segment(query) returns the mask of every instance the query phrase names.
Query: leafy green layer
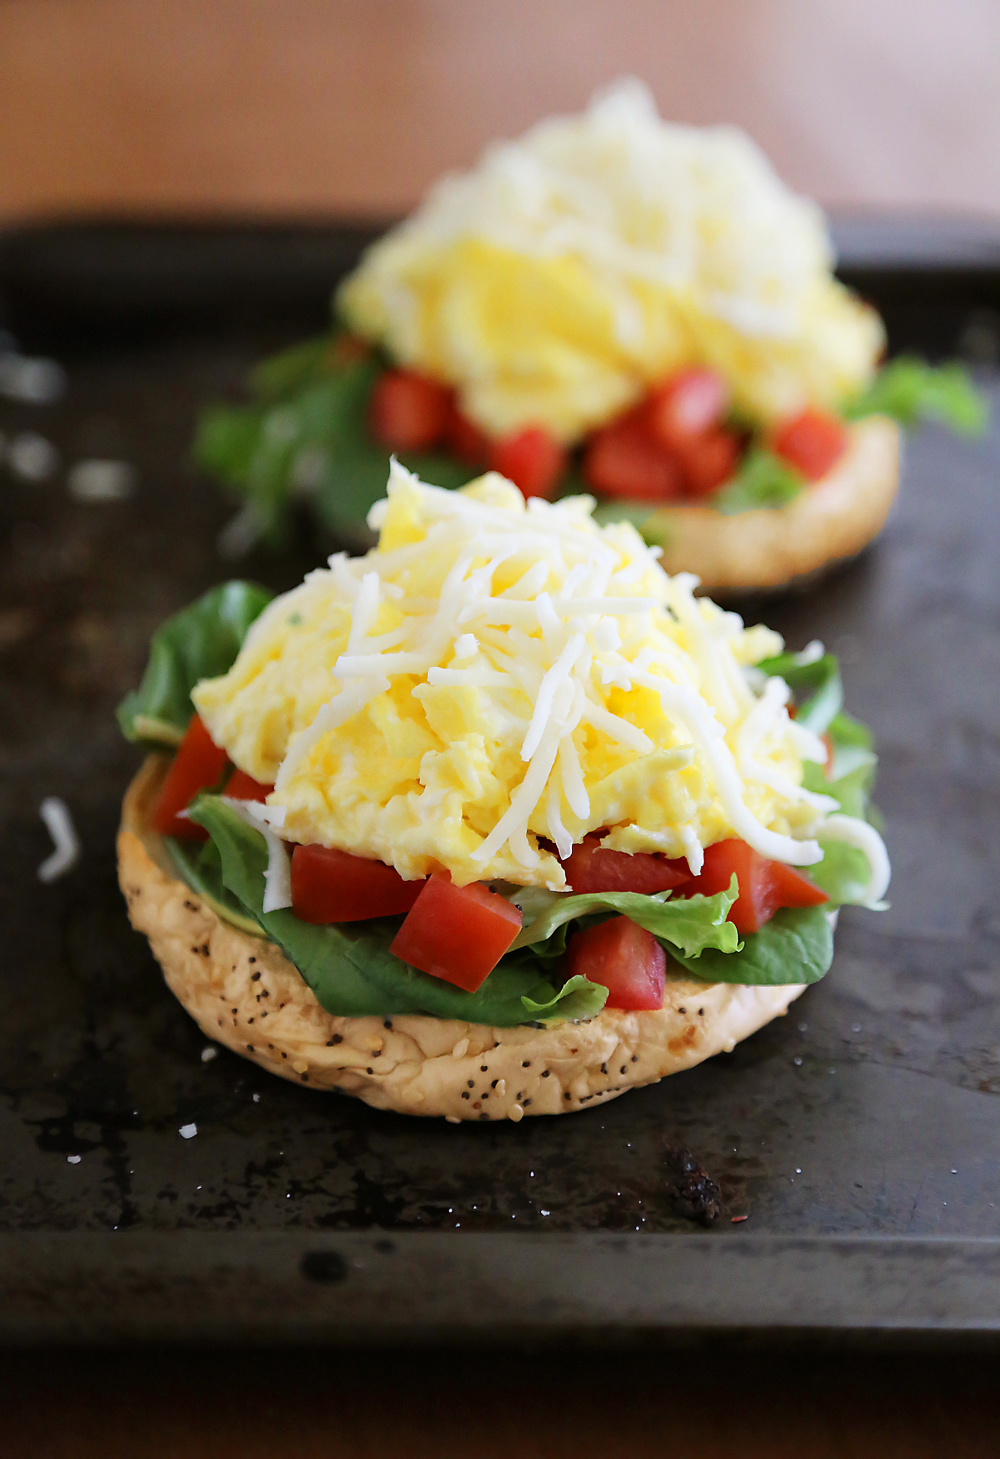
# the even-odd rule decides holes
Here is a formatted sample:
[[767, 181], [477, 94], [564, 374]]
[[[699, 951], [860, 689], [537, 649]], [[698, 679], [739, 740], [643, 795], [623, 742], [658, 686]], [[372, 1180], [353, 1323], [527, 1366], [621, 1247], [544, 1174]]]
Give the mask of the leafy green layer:
[[607, 990], [578, 976], [565, 980], [552, 976], [572, 927], [604, 920], [600, 913], [626, 915], [655, 934], [673, 959], [691, 975], [709, 982], [785, 985], [816, 981], [829, 969], [833, 946], [824, 908], [786, 910], [741, 943], [726, 915], [738, 892], [733, 884], [727, 893], [670, 902], [666, 893], [651, 897], [626, 893], [581, 896], [549, 894], [550, 904], [531, 918], [524, 943], [520, 939], [474, 994], [406, 966], [388, 950], [399, 924], [397, 918], [320, 927], [301, 922], [289, 909], [264, 914], [263, 899], [267, 851], [264, 838], [215, 795], [201, 795], [191, 809], [192, 818], [209, 830], [216, 856], [202, 854], [178, 865], [185, 876], [194, 868], [203, 895], [207, 892], [223, 915], [230, 915], [234, 903], [261, 933], [280, 946], [329, 1013], [347, 1016], [422, 1013], [501, 1026], [591, 1018], [605, 1005]]
[[164, 837], [164, 844], [178, 874], [218, 915], [243, 931], [255, 936], [263, 936], [263, 930], [258, 920], [250, 915], [236, 896], [228, 890], [222, 878], [221, 856], [214, 841], [200, 842]]
[[[766, 674], [783, 678], [794, 692], [808, 691], [797, 707], [797, 722], [819, 734], [827, 734], [833, 747], [833, 760], [828, 766], [806, 763], [802, 781], [808, 790], [829, 795], [837, 800], [843, 813], [878, 825], [878, 818], [870, 804], [869, 798], [877, 767], [873, 736], [867, 727], [842, 710], [843, 692], [838, 660], [830, 653], [808, 662], [800, 654], [786, 653], [760, 663], [758, 667]], [[854, 899], [844, 895], [837, 900], [848, 902]]]
[[710, 948], [693, 958], [674, 952], [675, 959], [693, 976], [712, 982], [757, 985], [809, 984], [820, 980], [829, 969], [833, 955], [833, 936], [825, 906], [807, 908], [783, 908], [758, 932], [744, 939], [742, 949], [736, 954], [728, 955]]
[[193, 712], [190, 691], [200, 679], [225, 673], [233, 664], [249, 628], [274, 596], [269, 590], [249, 582], [231, 581], [205, 593], [197, 601], [168, 619], [153, 635], [149, 659], [138, 690], [127, 694], [116, 713], [122, 731], [129, 740], [154, 746], [176, 746], [182, 738]]
[[[359, 532], [371, 506], [384, 495], [389, 471], [389, 453], [372, 438], [367, 426], [368, 405], [375, 379], [387, 366], [378, 356], [340, 362], [334, 337], [322, 337], [268, 360], [258, 367], [249, 381], [256, 403], [246, 406], [218, 406], [205, 411], [199, 423], [193, 450], [196, 464], [225, 484], [240, 491], [254, 511], [257, 533], [272, 545], [279, 547], [285, 538], [292, 501], [308, 497], [322, 521], [335, 534]], [[444, 487], [458, 487], [477, 473], [447, 453], [405, 453], [399, 459], [423, 479]]]
[[889, 415], [906, 428], [925, 420], [940, 422], [959, 434], [976, 435], [984, 431], [988, 418], [988, 409], [985, 399], [963, 366], [954, 362], [936, 367], [915, 356], [898, 356], [883, 367], [864, 391], [847, 403], [842, 412], [847, 419], [858, 419], [875, 413]]
[[738, 948], [738, 933], [726, 916], [739, 895], [735, 876], [729, 890], [710, 897], [696, 896], [671, 901], [669, 892], [648, 895], [624, 892], [581, 894], [552, 892], [535, 888], [521, 888], [509, 898], [523, 910], [525, 923], [512, 948], [535, 947], [550, 943], [554, 935], [570, 923], [600, 912], [623, 915], [652, 933], [673, 953], [675, 949], [695, 957], [708, 946], [730, 954]]
[[803, 653], [787, 652], [759, 662], [757, 668], [766, 676], [783, 678], [794, 694], [806, 692], [806, 697], [797, 702], [796, 718], [798, 723], [820, 735], [827, 731], [843, 704], [843, 690], [838, 661], [835, 655], [826, 653], [815, 659]]
[[[651, 931], [688, 974], [710, 981], [786, 984], [813, 981], [827, 970], [832, 952], [824, 908], [780, 912], [763, 930], [741, 942], [727, 915], [737, 893], [736, 885], [713, 897], [676, 898], [625, 893], [575, 895], [530, 888], [508, 889], [525, 915], [525, 927], [510, 952], [474, 995], [406, 966], [388, 951], [398, 920], [319, 928], [301, 922], [288, 910], [264, 914], [262, 902], [267, 853], [264, 838], [215, 796], [203, 795], [191, 812], [212, 837], [205, 845], [166, 841], [178, 874], [221, 915], [245, 931], [268, 937], [281, 946], [328, 1011], [348, 1015], [417, 1012], [502, 1026], [593, 1017], [605, 1003], [606, 990], [579, 977], [563, 980], [556, 973], [572, 930], [621, 914]], [[250, 626], [272, 597], [265, 588], [233, 581], [210, 592], [166, 622], [154, 637], [150, 659], [139, 690], [127, 697], [118, 711], [123, 731], [131, 739], [163, 746], [179, 743], [192, 711], [190, 692], [197, 680], [229, 670]], [[808, 662], [801, 655], [785, 654], [759, 665], [765, 673], [781, 675], [801, 695], [798, 721], [831, 737], [835, 752], [830, 780], [819, 766], [806, 767], [814, 788], [835, 796], [848, 815], [870, 815], [867, 798], [876, 762], [869, 731], [841, 711], [842, 692], [836, 659], [830, 654]], [[839, 841], [824, 846], [824, 860], [809, 872], [836, 905], [861, 900], [869, 872], [863, 854]]]
[[504, 959], [473, 994], [407, 966], [388, 950], [399, 924], [397, 918], [350, 924], [314, 926], [299, 920], [291, 910], [263, 912], [264, 874], [268, 860], [265, 840], [217, 796], [200, 795], [191, 808], [191, 817], [208, 830], [220, 855], [222, 884], [295, 965], [323, 1007], [333, 1014], [351, 1016], [419, 1013], [498, 1026], [508, 1026], [551, 1019], [581, 1019], [594, 1017], [604, 1006], [608, 990], [579, 977], [553, 984], [533, 959]]
[[735, 476], [712, 496], [707, 503], [724, 515], [736, 514], [752, 510], [777, 509], [785, 506], [802, 492], [806, 484], [803, 475], [772, 452], [760, 446], [751, 446], [743, 458]]
[[821, 839], [820, 844], [824, 854], [821, 862], [809, 868], [810, 879], [825, 892], [834, 906], [864, 904], [867, 900], [867, 887], [870, 875], [868, 859], [860, 849], [841, 841], [829, 840], [825, 842]]

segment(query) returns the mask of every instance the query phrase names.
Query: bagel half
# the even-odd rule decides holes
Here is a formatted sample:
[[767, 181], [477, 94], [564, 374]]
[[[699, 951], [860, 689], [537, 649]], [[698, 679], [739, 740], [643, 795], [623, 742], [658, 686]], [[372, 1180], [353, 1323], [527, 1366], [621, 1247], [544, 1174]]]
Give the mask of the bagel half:
[[206, 1035], [271, 1072], [315, 1088], [351, 1093], [377, 1108], [454, 1120], [520, 1119], [525, 1115], [566, 1113], [601, 1103], [727, 1050], [778, 1015], [804, 990], [804, 985], [765, 987], [707, 983], [682, 977], [668, 980], [663, 1010], [646, 1012], [607, 1009], [591, 1020], [544, 1030], [530, 1027], [499, 1028], [427, 1016], [345, 1017], [328, 1014], [288, 958], [272, 943], [235, 928], [177, 877], [160, 838], [150, 827], [151, 809], [170, 760], [151, 754], [126, 792], [118, 841], [119, 878], [133, 926], [147, 936], [168, 985]]
[[774, 589], [788, 585], [857, 554], [880, 533], [898, 488], [900, 443], [899, 426], [887, 417], [872, 416], [851, 425], [848, 450], [826, 476], [805, 488], [787, 506], [726, 515], [706, 506], [677, 506], [657, 510], [640, 524], [644, 537], [662, 548], [661, 564], [669, 575], [683, 571], [697, 574], [705, 591], [734, 592]]

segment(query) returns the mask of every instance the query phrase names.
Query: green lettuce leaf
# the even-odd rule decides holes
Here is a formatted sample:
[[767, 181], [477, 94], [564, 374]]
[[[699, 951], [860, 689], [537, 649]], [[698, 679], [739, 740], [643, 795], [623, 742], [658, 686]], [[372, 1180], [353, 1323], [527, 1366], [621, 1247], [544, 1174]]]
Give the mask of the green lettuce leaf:
[[884, 366], [864, 392], [847, 402], [842, 412], [847, 419], [858, 419], [875, 413], [889, 415], [906, 428], [924, 420], [936, 421], [963, 435], [980, 435], [988, 422], [988, 405], [963, 366], [954, 362], [936, 368], [915, 356], [899, 356]]
[[673, 951], [674, 958], [693, 976], [706, 981], [764, 986], [769, 985], [810, 984], [820, 980], [829, 969], [833, 955], [833, 936], [825, 907], [782, 909], [758, 932], [746, 937], [740, 952], [727, 954], [708, 948], [695, 958]]
[[526, 923], [511, 950], [545, 944], [568, 923], [601, 912], [624, 915], [656, 936], [672, 954], [676, 948], [693, 957], [708, 947], [730, 954], [739, 946], [736, 928], [725, 919], [738, 894], [735, 875], [728, 890], [710, 897], [698, 896], [670, 901], [670, 891], [649, 895], [623, 892], [583, 894], [545, 892], [536, 888], [519, 889], [510, 899], [521, 907]]
[[840, 841], [823, 841], [821, 836], [820, 843], [824, 853], [822, 861], [808, 868], [809, 878], [828, 895], [832, 905], [864, 904], [867, 884], [870, 870], [867, 858], [860, 849]]
[[827, 775], [825, 767], [810, 763], [804, 765], [803, 784], [810, 791], [831, 796], [837, 801], [842, 813], [861, 819], [870, 819], [869, 797], [877, 769], [877, 757], [873, 751], [851, 746], [841, 749], [834, 740], [834, 754], [831, 775]]
[[786, 653], [761, 662], [757, 667], [767, 674], [784, 678], [794, 692], [806, 695], [798, 702], [797, 721], [819, 734], [828, 733], [835, 752], [829, 767], [806, 762], [803, 773], [803, 785], [811, 791], [832, 796], [845, 814], [877, 823], [878, 818], [869, 801], [877, 767], [873, 736], [869, 728], [842, 710], [843, 691], [837, 658], [830, 653], [810, 662], [803, 662], [800, 654]]
[[532, 959], [503, 959], [474, 994], [409, 967], [388, 950], [400, 922], [396, 919], [315, 927], [296, 918], [290, 909], [263, 913], [264, 874], [268, 860], [265, 840], [217, 796], [202, 795], [192, 804], [190, 815], [208, 830], [219, 852], [222, 882], [266, 935], [284, 951], [326, 1010], [339, 1016], [386, 1016], [416, 1013], [507, 1027], [530, 1022], [592, 1018], [604, 1007], [608, 990], [577, 977], [555, 986]]
[[842, 709], [843, 690], [838, 661], [835, 655], [827, 653], [809, 662], [802, 654], [784, 653], [760, 662], [757, 666], [765, 675], [783, 678], [795, 695], [808, 691], [806, 697], [797, 701], [797, 721], [817, 734], [827, 732]]
[[[208, 474], [245, 495], [256, 534], [273, 546], [281, 546], [288, 532], [292, 502], [307, 497], [323, 522], [334, 534], [364, 535], [367, 510], [384, 495], [391, 456], [371, 436], [366, 422], [373, 383], [386, 365], [378, 356], [339, 363], [333, 338], [309, 342], [259, 365], [250, 380], [260, 403], [245, 407], [215, 407], [204, 413], [199, 423], [193, 448], [194, 461]], [[450, 489], [464, 484], [477, 473], [447, 453], [405, 453], [398, 459], [425, 479]]]
[[148, 663], [138, 690], [128, 693], [116, 712], [120, 726], [127, 739], [152, 746], [176, 746], [181, 741], [193, 711], [189, 692], [200, 679], [225, 673], [233, 664], [249, 628], [274, 596], [269, 590], [248, 582], [231, 581], [204, 594], [194, 603], [169, 618], [153, 635]]
[[752, 445], [744, 457], [735, 476], [711, 497], [710, 505], [723, 514], [735, 514], [752, 510], [781, 508], [798, 496], [805, 486], [805, 480], [800, 473], [767, 449]]

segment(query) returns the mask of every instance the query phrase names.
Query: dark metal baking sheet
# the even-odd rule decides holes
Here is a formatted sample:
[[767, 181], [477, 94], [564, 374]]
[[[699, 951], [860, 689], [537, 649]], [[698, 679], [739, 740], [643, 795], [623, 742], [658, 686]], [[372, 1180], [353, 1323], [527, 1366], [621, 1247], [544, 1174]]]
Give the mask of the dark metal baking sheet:
[[[114, 877], [113, 842], [121, 793], [138, 760], [117, 733], [112, 707], [140, 672], [151, 631], [162, 617], [232, 570], [216, 553], [216, 537], [232, 508], [193, 473], [186, 456], [197, 409], [237, 390], [242, 372], [259, 354], [322, 324], [332, 276], [355, 254], [365, 231], [103, 228], [29, 230], [0, 240], [0, 301], [24, 347], [54, 351], [69, 370], [66, 398], [47, 408], [0, 401], [0, 432], [38, 431], [58, 446], [64, 465], [47, 483], [22, 482], [0, 466], [0, 716], [3, 942], [0, 969], [0, 1337], [6, 1341], [217, 1336], [246, 1340], [352, 1333], [374, 1341], [444, 1335], [664, 1334], [696, 1329], [993, 1330], [1000, 1324], [1000, 921], [996, 898], [1000, 812], [1000, 555], [997, 538], [1000, 430], [969, 444], [927, 428], [908, 444], [903, 496], [879, 545], [809, 594], [771, 601], [765, 615], [797, 645], [819, 636], [842, 656], [850, 708], [875, 726], [882, 758], [878, 797], [896, 872], [888, 914], [844, 913], [831, 976], [735, 1053], [576, 1117], [461, 1127], [388, 1115], [279, 1082], [224, 1051], [203, 1063], [204, 1038], [166, 991], [144, 942], [129, 929]], [[981, 263], [910, 277], [867, 260], [858, 280], [896, 318], [895, 337], [940, 351], [991, 337], [999, 278]], [[671, 1198], [666, 1149], [689, 1147], [722, 1186], [724, 1213], [709, 1232], [681, 1218]], [[86, 504], [68, 495], [64, 467], [83, 456], [123, 456], [137, 467], [137, 491], [126, 501]], [[82, 864], [47, 887], [35, 875], [50, 847], [37, 808], [52, 793], [69, 803], [84, 845]], [[305, 524], [289, 557], [241, 562], [239, 570], [284, 589], [329, 548]]]

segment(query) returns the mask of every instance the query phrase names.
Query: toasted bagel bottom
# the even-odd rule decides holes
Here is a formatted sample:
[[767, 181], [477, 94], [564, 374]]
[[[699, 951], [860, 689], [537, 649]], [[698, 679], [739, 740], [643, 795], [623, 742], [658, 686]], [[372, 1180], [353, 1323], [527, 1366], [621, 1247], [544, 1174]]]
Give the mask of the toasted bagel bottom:
[[880, 533], [897, 490], [899, 473], [899, 427], [887, 417], [873, 416], [851, 425], [848, 450], [824, 478], [808, 486], [786, 506], [725, 515], [708, 506], [681, 506], [659, 509], [641, 524], [645, 536], [662, 547], [661, 564], [669, 574], [685, 571], [697, 574], [704, 590], [730, 592], [777, 589], [809, 578], [825, 568], [855, 556]]
[[780, 1014], [803, 992], [803, 985], [772, 987], [711, 984], [685, 978], [669, 979], [662, 1011], [606, 1010], [590, 1021], [550, 1029], [500, 1028], [426, 1016], [344, 1017], [326, 1013], [296, 969], [274, 944], [239, 930], [221, 917], [174, 874], [161, 839], [150, 827], [150, 812], [169, 760], [149, 755], [126, 793], [118, 842], [119, 879], [133, 926], [147, 936], [168, 985], [206, 1035], [275, 1074], [322, 1090], [339, 1089], [381, 1109], [458, 1120], [520, 1119], [525, 1115], [568, 1113], [608, 1101], [632, 1087], [646, 1085], [726, 1050]]

